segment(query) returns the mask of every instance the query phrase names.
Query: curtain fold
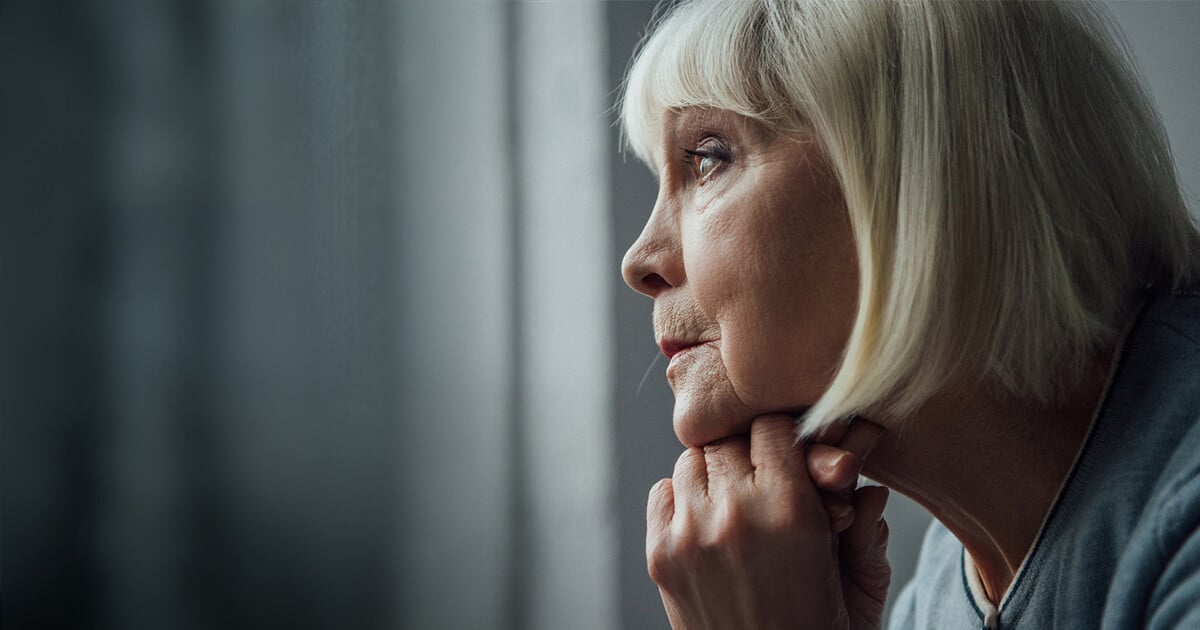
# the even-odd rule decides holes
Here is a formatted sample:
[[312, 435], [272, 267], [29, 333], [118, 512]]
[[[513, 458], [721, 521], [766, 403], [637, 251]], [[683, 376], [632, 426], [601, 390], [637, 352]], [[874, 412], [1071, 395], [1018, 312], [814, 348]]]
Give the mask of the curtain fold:
[[[503, 2], [160, 2], [128, 0], [72, 9], [31, 0], [5, 3], [0, 15], [0, 72], [17, 90], [3, 102], [4, 226], [0, 248], [6, 287], [0, 445], [4, 480], [1, 595], [5, 627], [154, 628], [539, 628], [615, 626], [610, 477], [609, 296], [588, 289], [610, 272], [603, 167], [608, 129], [600, 107], [603, 21], [590, 19], [598, 4], [521, 5]], [[566, 371], [560, 361], [567, 338], [547, 338], [568, 321], [593, 357]], [[549, 54], [566, 51], [551, 82], [540, 80]], [[554, 269], [570, 270], [571, 284], [546, 282]], [[580, 440], [597, 441], [589, 454], [576, 452]]]

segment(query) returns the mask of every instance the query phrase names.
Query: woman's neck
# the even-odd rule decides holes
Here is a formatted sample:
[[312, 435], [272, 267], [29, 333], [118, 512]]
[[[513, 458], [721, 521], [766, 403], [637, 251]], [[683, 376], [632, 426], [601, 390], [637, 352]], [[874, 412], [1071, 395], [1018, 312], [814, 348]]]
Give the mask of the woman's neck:
[[988, 596], [998, 606], [1016, 576], [1081, 449], [1105, 391], [1115, 353], [1108, 353], [1096, 362], [1062, 408], [1040, 409], [998, 402], [981, 391], [934, 398], [900, 426], [888, 427], [881, 441], [867, 461], [864, 474], [914, 499], [928, 510], [960, 540], [976, 566]]

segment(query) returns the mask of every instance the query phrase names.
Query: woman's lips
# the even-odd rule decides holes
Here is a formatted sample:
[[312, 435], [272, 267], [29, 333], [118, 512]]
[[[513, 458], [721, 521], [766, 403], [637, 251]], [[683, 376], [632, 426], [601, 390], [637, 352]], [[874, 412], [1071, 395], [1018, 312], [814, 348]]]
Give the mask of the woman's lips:
[[709, 343], [708, 341], [676, 342], [667, 341], [660, 344], [660, 347], [665, 355], [670, 359], [666, 371], [667, 382], [674, 388], [675, 386], [674, 380], [681, 366], [685, 359], [691, 356], [693, 350]]
[[703, 343], [699, 341], [689, 341], [663, 340], [659, 345], [662, 352], [668, 359], [672, 359], [678, 354]]

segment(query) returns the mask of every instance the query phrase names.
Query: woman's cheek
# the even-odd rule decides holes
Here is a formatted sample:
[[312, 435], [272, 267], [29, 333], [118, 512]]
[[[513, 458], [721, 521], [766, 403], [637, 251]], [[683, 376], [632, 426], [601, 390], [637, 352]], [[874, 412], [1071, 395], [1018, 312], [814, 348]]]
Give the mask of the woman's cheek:
[[760, 411], [772, 410], [779, 401], [778, 387], [772, 365], [779, 359], [775, 350], [757, 336], [754, 324], [747, 326], [724, 326], [726, 336], [723, 351], [723, 360], [728, 380], [740, 399], [750, 408]]
[[748, 314], [742, 319], [750, 324], [743, 326], [725, 326], [725, 345], [722, 349], [725, 368], [731, 387], [747, 406], [761, 413], [795, 410], [813, 405], [827, 387], [834, 369], [824, 357], [814, 357], [814, 343], [804, 343], [794, 326], [775, 324], [761, 314]]

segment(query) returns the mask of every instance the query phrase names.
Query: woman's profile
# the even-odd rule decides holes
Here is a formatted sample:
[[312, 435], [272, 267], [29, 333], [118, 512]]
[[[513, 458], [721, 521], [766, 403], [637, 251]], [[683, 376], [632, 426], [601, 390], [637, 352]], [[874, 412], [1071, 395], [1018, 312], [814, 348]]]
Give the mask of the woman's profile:
[[[685, 447], [672, 476], [651, 488], [647, 513], [647, 562], [675, 628], [1180, 628], [1200, 625], [1200, 234], [1181, 195], [1165, 133], [1102, 6], [1082, 2], [697, 0], [676, 5], [657, 21], [628, 71], [620, 112], [627, 145], [656, 173], [660, 191], [644, 230], [622, 261], [626, 283], [654, 300], [654, 327], [675, 396], [674, 430]], [[857, 485], [859, 472], [921, 503], [934, 517], [912, 582], [892, 586], [886, 557], [885, 486]], [[881, 618], [888, 588], [902, 589], [890, 621]]]

